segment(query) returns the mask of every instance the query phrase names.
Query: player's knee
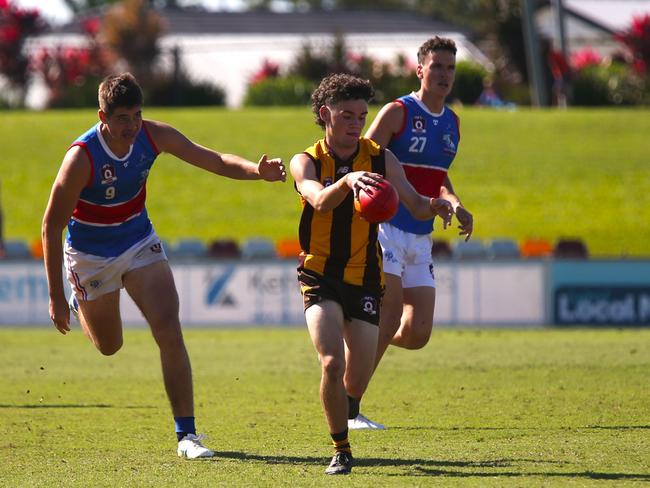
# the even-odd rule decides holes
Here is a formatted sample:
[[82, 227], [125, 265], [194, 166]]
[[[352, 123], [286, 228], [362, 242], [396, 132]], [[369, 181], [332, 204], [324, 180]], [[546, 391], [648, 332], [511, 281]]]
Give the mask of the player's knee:
[[410, 331], [408, 336], [406, 336], [405, 347], [409, 349], [420, 349], [426, 346], [429, 341], [431, 333], [430, 329], [421, 330], [419, 329], [415, 329]]
[[334, 356], [328, 355], [330, 356], [321, 356], [321, 364], [323, 376], [327, 378], [331, 381], [337, 381], [343, 378], [345, 370], [345, 359]]
[[173, 321], [163, 326], [159, 326], [155, 328], [154, 336], [158, 346], [162, 349], [172, 348], [181, 346], [183, 343], [183, 339], [180, 324]]
[[123, 344], [123, 339], [121, 338], [110, 341], [95, 343], [96, 348], [99, 350], [102, 355], [109, 356], [116, 354], [121, 348]]

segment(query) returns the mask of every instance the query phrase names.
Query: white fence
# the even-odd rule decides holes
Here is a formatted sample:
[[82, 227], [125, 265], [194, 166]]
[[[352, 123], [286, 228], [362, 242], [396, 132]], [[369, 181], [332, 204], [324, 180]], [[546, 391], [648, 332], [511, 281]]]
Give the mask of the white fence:
[[[305, 322], [294, 262], [224, 262], [171, 265], [180, 297], [180, 314], [183, 326], [301, 325]], [[437, 265], [435, 270], [437, 285], [435, 320], [437, 324], [536, 325], [550, 323], [552, 308], [548, 303], [545, 280], [546, 264], [541, 262], [475, 263], [450, 262]], [[48, 323], [48, 304], [47, 283], [42, 263], [3, 263], [0, 267], [0, 325], [40, 325]], [[127, 294], [123, 292], [121, 306], [124, 323], [128, 325], [143, 325], [145, 320]]]

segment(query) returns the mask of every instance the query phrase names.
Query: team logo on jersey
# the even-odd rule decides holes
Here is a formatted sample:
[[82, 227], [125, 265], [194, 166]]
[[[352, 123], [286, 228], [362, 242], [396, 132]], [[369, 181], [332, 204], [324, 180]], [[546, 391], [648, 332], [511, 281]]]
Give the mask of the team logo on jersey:
[[452, 138], [452, 134], [448, 133], [445, 133], [442, 138], [443, 144], [443, 150], [448, 153], [455, 154], [456, 152], [456, 145], [453, 141]]
[[377, 314], [377, 302], [375, 298], [371, 296], [366, 296], [361, 299], [362, 308], [365, 313], [369, 315], [373, 316]]
[[149, 169], [145, 169], [147, 170], [144, 170], [140, 173], [139, 184], [142, 185], [146, 182], [149, 172]]
[[424, 117], [420, 116], [414, 116], [412, 119], [412, 132], [418, 134], [422, 134], [426, 133], [426, 120]]
[[140, 159], [136, 164], [136, 167], [140, 167], [148, 164], [152, 161], [149, 158], [146, 154], [141, 154]]
[[328, 177], [323, 180], [323, 186], [326, 187], [330, 186], [333, 182], [332, 178]]
[[101, 184], [105, 184], [109, 185], [116, 181], [117, 179], [115, 167], [112, 164], [108, 163], [102, 166], [101, 171]]

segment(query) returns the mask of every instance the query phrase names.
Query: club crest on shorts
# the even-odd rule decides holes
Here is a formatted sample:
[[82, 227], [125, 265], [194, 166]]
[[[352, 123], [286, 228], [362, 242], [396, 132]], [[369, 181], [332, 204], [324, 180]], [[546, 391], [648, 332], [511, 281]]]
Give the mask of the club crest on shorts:
[[151, 246], [150, 245], [150, 250], [154, 253], [161, 253], [162, 251], [162, 245], [159, 241], [158, 243], [156, 243]]
[[116, 171], [114, 165], [107, 163], [102, 166], [101, 171], [102, 180], [101, 178], [101, 184], [111, 184], [117, 180]]
[[393, 263], [397, 263], [398, 261], [394, 254], [391, 250], [384, 250], [383, 255], [383, 259], [386, 261]]
[[361, 300], [362, 307], [363, 311], [369, 315], [373, 316], [377, 314], [377, 302], [375, 298], [371, 296], [364, 296]]

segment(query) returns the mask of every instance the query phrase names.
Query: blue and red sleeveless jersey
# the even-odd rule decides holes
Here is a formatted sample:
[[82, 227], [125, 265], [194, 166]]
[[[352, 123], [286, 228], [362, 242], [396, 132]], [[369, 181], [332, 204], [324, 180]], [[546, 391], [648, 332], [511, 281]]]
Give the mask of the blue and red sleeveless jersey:
[[87, 186], [83, 189], [69, 222], [66, 240], [75, 249], [89, 254], [106, 257], [117, 256], [152, 232], [152, 226], [145, 207], [146, 191], [146, 182], [151, 166], [159, 153], [144, 123], [128, 153], [120, 159], [110, 149], [101, 135], [99, 123], [78, 138], [71, 146], [81, 146], [85, 151], [91, 163], [91, 175]]
[[[412, 93], [395, 100], [403, 106], [404, 118], [401, 130], [393, 136], [387, 147], [400, 161], [409, 181], [420, 194], [430, 197], [439, 197], [440, 188], [456, 154], [460, 138], [459, 121], [458, 116], [446, 105], [438, 115], [433, 113]], [[402, 203], [395, 217], [389, 223], [404, 231], [416, 234], [430, 234], [433, 229], [433, 219], [425, 221], [415, 219]]]

